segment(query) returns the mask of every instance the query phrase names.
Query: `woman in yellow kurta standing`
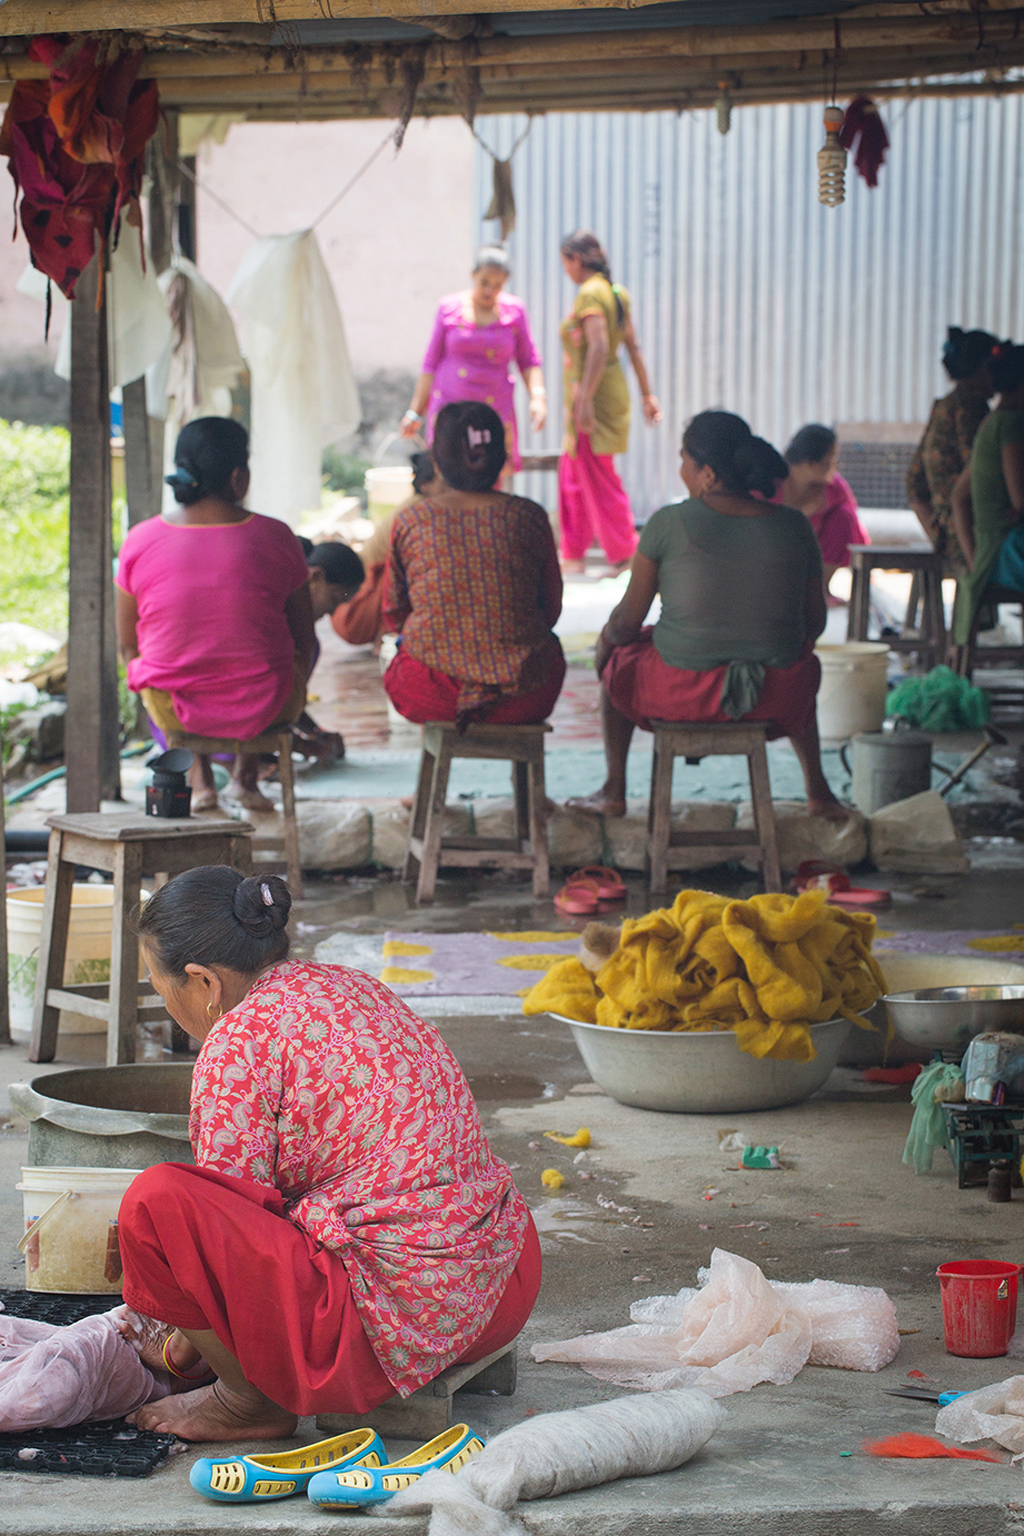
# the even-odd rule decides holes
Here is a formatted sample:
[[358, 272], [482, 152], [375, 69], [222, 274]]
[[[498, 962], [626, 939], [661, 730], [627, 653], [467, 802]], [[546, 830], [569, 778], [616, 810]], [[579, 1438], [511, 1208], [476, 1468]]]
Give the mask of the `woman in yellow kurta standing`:
[[662, 419], [659, 403], [653, 395], [630, 315], [630, 299], [624, 288], [612, 283], [607, 258], [594, 233], [579, 230], [561, 242], [563, 268], [579, 290], [573, 309], [561, 327], [564, 356], [566, 434], [559, 466], [559, 506], [563, 570], [582, 574], [585, 553], [593, 541], [599, 541], [613, 569], [621, 569], [630, 561], [638, 540], [628, 497], [614, 466], [613, 455], [627, 450], [630, 409], [628, 385], [617, 355], [620, 344], [626, 345], [641, 391], [645, 419], [652, 426]]

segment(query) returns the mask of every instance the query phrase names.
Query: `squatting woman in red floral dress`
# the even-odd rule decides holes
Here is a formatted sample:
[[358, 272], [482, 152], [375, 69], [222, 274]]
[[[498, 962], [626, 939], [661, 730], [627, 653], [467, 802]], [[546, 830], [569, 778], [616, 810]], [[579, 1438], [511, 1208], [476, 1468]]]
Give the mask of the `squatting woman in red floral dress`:
[[167, 1326], [159, 1335], [164, 1361], [183, 1377], [208, 1381], [137, 1411], [140, 1426], [209, 1442], [293, 1434], [298, 1414], [367, 1412], [397, 1391], [406, 1396], [457, 1361], [473, 1361], [513, 1340], [528, 1318], [539, 1288], [541, 1256], [531, 1217], [506, 1165], [491, 1154], [463, 1072], [439, 1035], [382, 984], [360, 972], [288, 960], [288, 890], [275, 876], [259, 881], [220, 866], [185, 871], [150, 898], [139, 925], [151, 977], [174, 1019], [203, 1045], [194, 1068], [190, 1131], [196, 1166], [166, 1163], [137, 1176], [121, 1205], [119, 1233], [128, 1305]]

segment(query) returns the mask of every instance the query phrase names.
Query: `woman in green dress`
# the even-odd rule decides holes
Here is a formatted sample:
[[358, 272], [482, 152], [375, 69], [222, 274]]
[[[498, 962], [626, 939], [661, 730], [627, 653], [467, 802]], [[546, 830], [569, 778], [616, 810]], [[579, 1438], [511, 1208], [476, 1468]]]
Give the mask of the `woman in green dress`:
[[988, 586], [999, 586], [1024, 594], [1024, 346], [1004, 345], [990, 364], [993, 383], [998, 395], [996, 406], [978, 429], [968, 464], [954, 487], [952, 499], [954, 525], [968, 573], [959, 581], [953, 634], [957, 644], [967, 644], [975, 617]]
[[563, 570], [581, 575], [587, 548], [599, 541], [613, 571], [626, 567], [638, 543], [628, 495], [614, 467], [613, 455], [627, 450], [630, 408], [628, 385], [617, 354], [624, 343], [638, 378], [645, 419], [653, 426], [662, 419], [658, 399], [653, 395], [631, 318], [629, 294], [612, 280], [605, 252], [592, 232], [578, 231], [561, 242], [562, 267], [579, 289], [572, 311], [561, 327], [564, 356], [565, 439], [559, 465], [559, 508]]

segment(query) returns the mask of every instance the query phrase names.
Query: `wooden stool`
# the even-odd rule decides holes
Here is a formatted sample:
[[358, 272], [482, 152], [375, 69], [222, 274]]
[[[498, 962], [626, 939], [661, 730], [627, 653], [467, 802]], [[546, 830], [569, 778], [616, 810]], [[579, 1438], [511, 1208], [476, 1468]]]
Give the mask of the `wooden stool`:
[[849, 545], [852, 580], [851, 596], [848, 613], [847, 641], [867, 641], [870, 616], [870, 583], [872, 570], [878, 569], [911, 572], [914, 578], [907, 619], [916, 618], [918, 603], [921, 609], [921, 622], [918, 631], [894, 637], [884, 636], [884, 642], [889, 649], [903, 653], [916, 653], [922, 666], [928, 670], [942, 660], [945, 649], [945, 624], [942, 594], [943, 561], [933, 550], [920, 547], [901, 547]]
[[[225, 864], [250, 874], [252, 824], [221, 818], [160, 819], [132, 810], [121, 813], [62, 815], [49, 818], [50, 836], [29, 1060], [50, 1061], [55, 1056], [60, 1008], [67, 1008], [107, 1022], [107, 1065], [135, 1061], [137, 1018], [165, 1016], [164, 1001], [139, 980], [139, 943], [133, 924], [143, 878], [169, 877], [200, 865]], [[75, 865], [82, 865], [114, 873], [110, 983], [63, 985]]]
[[[775, 822], [766, 755], [767, 722], [738, 722], [734, 724], [681, 723], [653, 720], [654, 746], [648, 821], [648, 845], [651, 894], [658, 895], [666, 890], [668, 869], [675, 866], [672, 849], [728, 846], [758, 852], [765, 891], [779, 892], [782, 888]], [[690, 765], [712, 755], [744, 755], [748, 760], [754, 827], [751, 831], [671, 831], [671, 805], [674, 759], [683, 755]]]
[[468, 1394], [512, 1396], [516, 1390], [517, 1372], [517, 1346], [514, 1342], [470, 1365], [456, 1364], [405, 1399], [397, 1394], [367, 1413], [356, 1415], [321, 1413], [316, 1418], [317, 1430], [327, 1435], [341, 1434], [365, 1425], [386, 1436], [427, 1440], [443, 1432], [452, 1423], [454, 1394], [459, 1390]]
[[[403, 877], [407, 881], [417, 876], [416, 904], [432, 902], [439, 866], [471, 868], [532, 869], [534, 896], [545, 896], [549, 889], [549, 864], [545, 807], [544, 736], [552, 728], [545, 724], [517, 725], [472, 725], [461, 736], [453, 723], [432, 722], [423, 726], [423, 747]], [[450, 764], [456, 758], [504, 760], [511, 762], [515, 808], [515, 835], [509, 839], [469, 835], [442, 838]]]
[[211, 756], [232, 754], [277, 755], [278, 771], [282, 791], [283, 833], [287, 879], [293, 899], [301, 899], [303, 894], [301, 857], [296, 811], [292, 757], [292, 730], [289, 725], [266, 732], [250, 740], [201, 736], [183, 732], [168, 733], [168, 746], [175, 748], [184, 748], [196, 754]]

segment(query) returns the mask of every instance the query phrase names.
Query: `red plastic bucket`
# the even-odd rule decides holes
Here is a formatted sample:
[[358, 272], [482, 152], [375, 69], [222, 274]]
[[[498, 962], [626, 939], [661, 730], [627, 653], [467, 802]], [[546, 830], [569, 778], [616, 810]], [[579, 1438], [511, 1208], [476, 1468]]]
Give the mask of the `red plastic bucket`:
[[1005, 1355], [1016, 1324], [1017, 1298], [1022, 1265], [995, 1261], [967, 1260], [942, 1264], [936, 1272], [940, 1282], [946, 1351], [957, 1356], [977, 1358], [989, 1358]]

